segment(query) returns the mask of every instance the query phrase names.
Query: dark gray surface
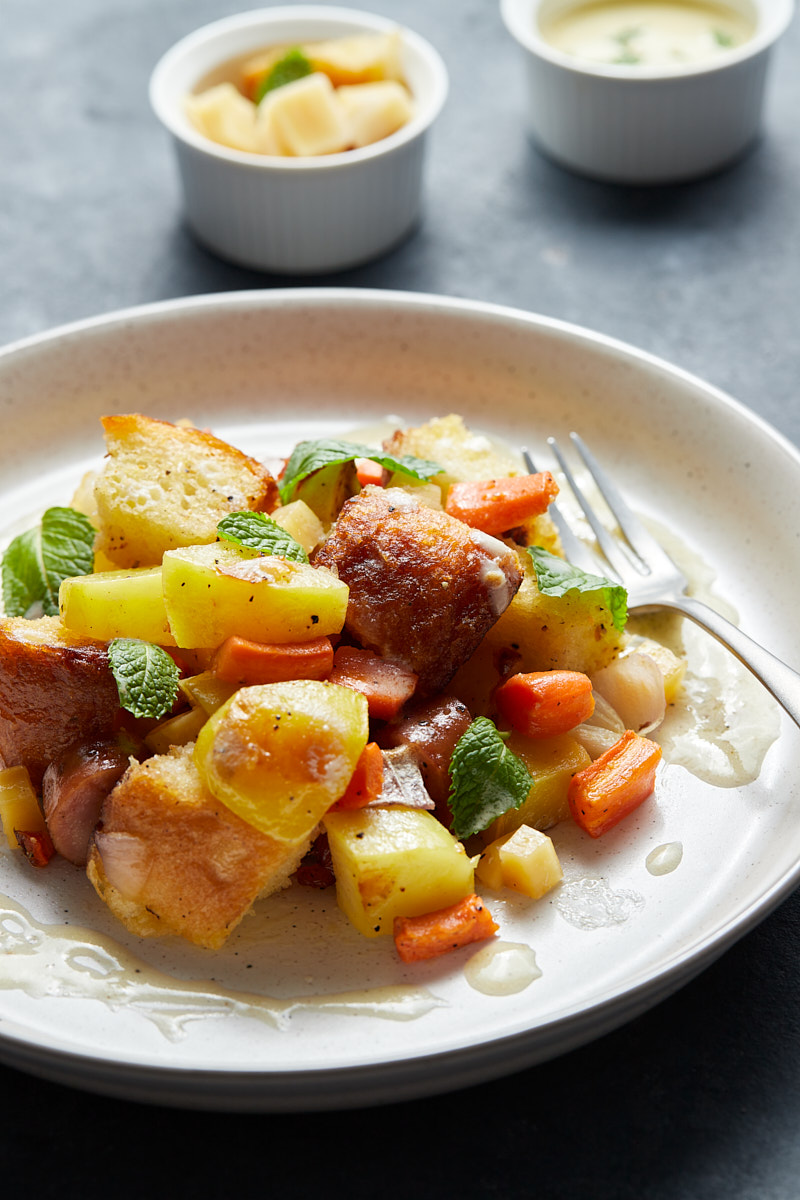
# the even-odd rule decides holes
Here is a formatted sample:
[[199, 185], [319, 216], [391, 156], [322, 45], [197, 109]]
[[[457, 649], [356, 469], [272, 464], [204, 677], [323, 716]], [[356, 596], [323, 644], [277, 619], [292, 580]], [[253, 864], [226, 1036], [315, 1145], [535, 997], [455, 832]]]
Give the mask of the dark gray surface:
[[[244, 288], [320, 283], [425, 291], [508, 304], [589, 326], [662, 356], [725, 389], [799, 443], [800, 189], [800, 34], [794, 25], [774, 57], [763, 137], [747, 159], [722, 175], [695, 184], [656, 190], [607, 187], [571, 176], [543, 160], [526, 141], [521, 115], [522, 67], [493, 0], [386, 0], [370, 5], [427, 35], [442, 52], [451, 74], [451, 96], [431, 141], [424, 225], [412, 239], [381, 262], [341, 275], [299, 281], [248, 273], [210, 257], [183, 230], [170, 147], [147, 107], [147, 79], [156, 59], [179, 35], [241, 7], [230, 0], [0, 0], [0, 343], [89, 315], [163, 298]], [[290, 1117], [189, 1114], [95, 1098], [0, 1068], [4, 1099], [0, 1137], [6, 1195], [33, 1188], [43, 1199], [80, 1187], [83, 1195], [255, 1196], [276, 1188], [309, 1195], [400, 1196], [663, 1198], [775, 1200], [800, 1196], [800, 1031], [798, 1025], [800, 898], [797, 894], [685, 990], [621, 1031], [553, 1063], [455, 1095], [367, 1112]]]

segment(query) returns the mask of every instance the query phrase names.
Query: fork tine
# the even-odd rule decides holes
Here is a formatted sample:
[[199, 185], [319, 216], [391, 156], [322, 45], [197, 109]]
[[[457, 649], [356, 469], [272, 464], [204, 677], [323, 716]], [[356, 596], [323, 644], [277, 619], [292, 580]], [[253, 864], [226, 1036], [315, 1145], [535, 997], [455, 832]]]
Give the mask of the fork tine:
[[[572, 530], [555, 503], [551, 503], [548, 512], [558, 532], [564, 552], [568, 561], [575, 566], [580, 568], [590, 574], [597, 574], [599, 563], [596, 556], [587, 546]], [[533, 474], [537, 470], [527, 449], [522, 447], [522, 456], [529, 472]]]
[[572, 432], [569, 437], [583, 460], [606, 503], [617, 522], [621, 532], [640, 565], [639, 569], [649, 574], [659, 570], [674, 570], [674, 564], [657, 540], [651, 535], [629, 507], [616, 486], [577, 433]]
[[647, 573], [647, 568], [637, 556], [635, 560], [625, 555], [621, 543], [610, 534], [602, 524], [574, 476], [555, 438], [547, 438], [549, 446], [558, 462], [560, 467], [594, 534], [600, 549], [614, 572], [621, 580], [629, 573], [632, 566], [641, 573]]

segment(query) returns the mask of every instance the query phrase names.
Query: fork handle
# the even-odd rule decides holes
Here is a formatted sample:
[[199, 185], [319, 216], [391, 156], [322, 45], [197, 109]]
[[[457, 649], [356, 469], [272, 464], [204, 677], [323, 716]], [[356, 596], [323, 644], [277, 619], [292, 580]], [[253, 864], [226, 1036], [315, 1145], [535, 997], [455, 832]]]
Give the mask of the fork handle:
[[796, 724], [800, 727], [800, 674], [763, 647], [710, 607], [691, 597], [682, 597], [676, 601], [664, 600], [659, 602], [659, 606], [679, 611], [706, 630], [731, 651], [760, 681], [774, 697]]

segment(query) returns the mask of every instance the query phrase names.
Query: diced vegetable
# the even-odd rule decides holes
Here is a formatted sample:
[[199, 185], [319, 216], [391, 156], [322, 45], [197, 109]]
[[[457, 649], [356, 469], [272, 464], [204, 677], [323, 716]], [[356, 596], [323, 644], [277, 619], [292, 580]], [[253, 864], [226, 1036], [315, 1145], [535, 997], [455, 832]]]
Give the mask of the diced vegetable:
[[377, 486], [384, 486], [388, 478], [389, 472], [379, 463], [367, 458], [357, 458], [355, 462], [357, 479], [359, 484], [362, 488], [370, 485]]
[[194, 741], [207, 719], [207, 712], [199, 705], [162, 722], [145, 737], [145, 745], [154, 754], [166, 754], [171, 746], [184, 746]]
[[490, 841], [512, 832], [523, 825], [542, 830], [550, 828], [559, 822], [569, 818], [568, 790], [572, 777], [591, 763], [590, 754], [569, 734], [546, 740], [531, 739], [513, 731], [507, 742], [508, 748], [525, 763], [532, 780], [529, 792], [519, 808], [510, 810], [497, 818], [483, 835], [484, 840]]
[[17, 830], [15, 832], [17, 842], [32, 865], [36, 867], [44, 867], [54, 856], [56, 852], [51, 838], [47, 830], [39, 831]]
[[413, 918], [395, 917], [393, 930], [396, 949], [400, 958], [407, 963], [427, 960], [472, 943], [493, 936], [499, 928], [479, 896], [472, 894], [456, 904], [442, 910]]
[[388, 720], [396, 716], [408, 700], [413, 696], [417, 683], [417, 675], [407, 667], [388, 661], [372, 651], [350, 646], [341, 646], [335, 651], [330, 681], [353, 689], [362, 693], [367, 699], [370, 717], [374, 719]]
[[59, 607], [63, 625], [79, 634], [104, 641], [120, 638], [134, 638], [164, 646], [175, 646], [175, 640], [170, 629], [162, 594], [162, 573], [160, 567], [108, 571], [65, 579], [60, 586]]
[[349, 811], [328, 812], [322, 821], [328, 837], [336, 877], [337, 901], [343, 912], [362, 934], [371, 937], [392, 932], [392, 922], [396, 916], [418, 916], [450, 905], [470, 894], [474, 887], [473, 863], [462, 846], [430, 812], [418, 809], [372, 807]]
[[495, 699], [499, 713], [515, 730], [533, 738], [547, 738], [566, 733], [589, 718], [595, 710], [591, 679], [581, 672], [553, 670], [541, 672], [520, 673], [509, 678], [496, 692]]
[[284, 644], [269, 644], [257, 642], [234, 635], [228, 638], [216, 652], [212, 661], [212, 672], [220, 681], [237, 686], [246, 686], [287, 681], [294, 679], [323, 679], [330, 675], [334, 662], [334, 651], [329, 637], [321, 637], [304, 642]]
[[558, 884], [564, 876], [551, 838], [537, 830], [523, 824], [515, 831], [490, 843], [482, 854], [475, 873], [482, 882], [496, 890], [507, 887], [536, 900]]
[[324, 537], [324, 527], [314, 511], [302, 500], [298, 499], [276, 509], [271, 514], [273, 520], [290, 534], [304, 549], [309, 556]]
[[32, 833], [46, 832], [46, 823], [27, 769], [23, 766], [15, 766], [0, 770], [0, 819], [7, 842], [13, 848], [18, 847], [17, 830]]
[[217, 647], [231, 635], [272, 643], [292, 643], [340, 632], [344, 623], [349, 588], [326, 569], [273, 557], [261, 557], [233, 546], [218, 543], [178, 549], [165, 553], [162, 566], [164, 598], [170, 624], [179, 647]]
[[599, 837], [636, 809], [654, 790], [656, 769], [662, 753], [660, 746], [628, 729], [616, 744], [572, 779], [568, 794], [570, 810], [576, 823], [594, 838]]
[[198, 707], [208, 716], [214, 714], [233, 694], [236, 689], [234, 684], [221, 680], [214, 672], [209, 670], [181, 680], [179, 684], [180, 690], [192, 706]]
[[368, 742], [361, 754], [344, 795], [332, 806], [333, 811], [362, 808], [380, 797], [383, 789], [384, 769], [383, 754], [376, 742]]
[[256, 686], [240, 689], [209, 719], [197, 738], [194, 754], [196, 764], [209, 790], [241, 818], [275, 839], [295, 844], [309, 835], [327, 809], [344, 794], [369, 735], [366, 699], [352, 690], [327, 683], [307, 680]]
[[449, 514], [491, 535], [499, 535], [545, 512], [558, 493], [558, 486], [549, 471], [533, 474], [491, 480], [460, 482], [453, 484], [448, 491], [445, 508]]

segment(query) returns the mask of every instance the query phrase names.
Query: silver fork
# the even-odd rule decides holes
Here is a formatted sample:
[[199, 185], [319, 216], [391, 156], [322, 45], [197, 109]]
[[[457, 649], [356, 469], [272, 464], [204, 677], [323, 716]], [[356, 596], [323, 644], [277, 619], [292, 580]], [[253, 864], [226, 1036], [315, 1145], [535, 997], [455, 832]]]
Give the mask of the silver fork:
[[[674, 562], [631, 510], [616, 487], [577, 434], [571, 432], [570, 439], [618, 525], [621, 537], [614, 536], [605, 528], [573, 475], [556, 440], [549, 437], [548, 443], [593, 532], [607, 565], [572, 531], [554, 504], [549, 511], [558, 529], [567, 559], [582, 569], [617, 581], [627, 589], [629, 611], [633, 613], [665, 609], [677, 610], [706, 630], [731, 651], [765, 686], [796, 724], [800, 727], [800, 674], [767, 650], [710, 607], [687, 594], [688, 581]], [[530, 454], [523, 448], [523, 457], [529, 472], [535, 470]]]

